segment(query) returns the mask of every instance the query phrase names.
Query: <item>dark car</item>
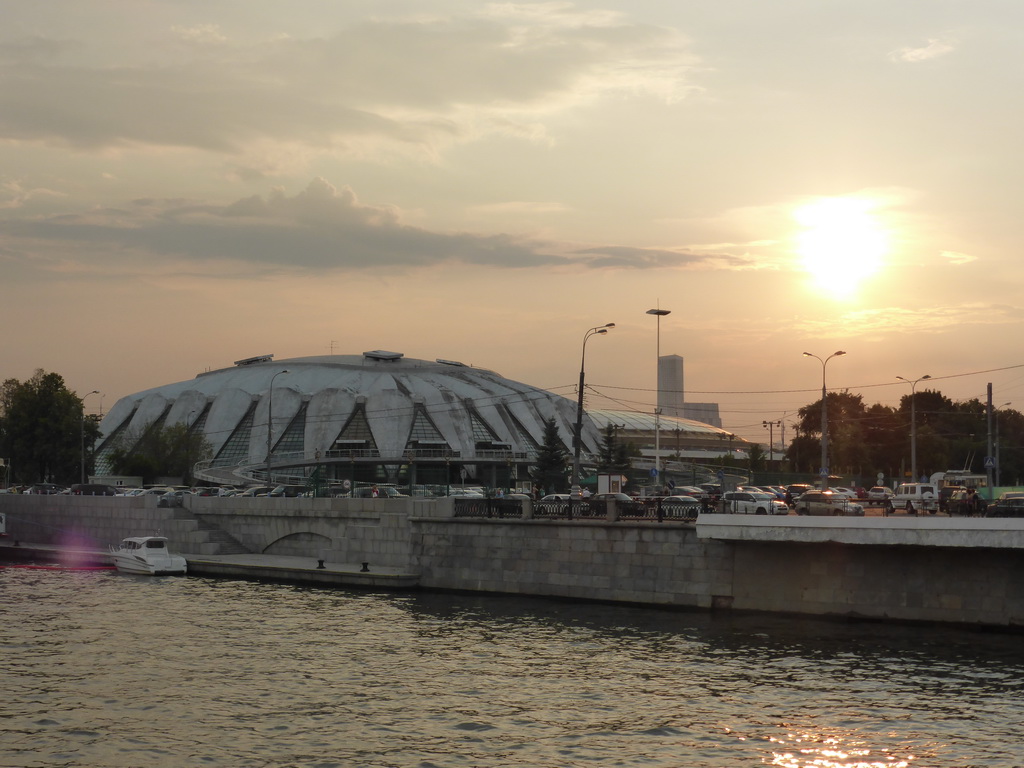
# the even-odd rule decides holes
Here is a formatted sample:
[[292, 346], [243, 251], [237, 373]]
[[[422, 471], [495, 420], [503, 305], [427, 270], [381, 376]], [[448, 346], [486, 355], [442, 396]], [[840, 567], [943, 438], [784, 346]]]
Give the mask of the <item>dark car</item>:
[[789, 501], [794, 502], [798, 500], [801, 495], [810, 490], [814, 487], [805, 483], [789, 484], [785, 488], [785, 495]]
[[949, 512], [949, 501], [953, 494], [959, 491], [964, 491], [968, 490], [964, 486], [950, 485], [943, 485], [939, 491], [939, 511]]
[[1003, 497], [989, 504], [982, 514], [986, 517], [1024, 517], [1024, 498], [1017, 496]]
[[55, 495], [63, 493], [65, 489], [62, 487], [52, 483], [37, 483], [24, 492], [33, 495]]
[[70, 491], [70, 495], [114, 496], [117, 496], [117, 489], [113, 486], [102, 484], [76, 484], [71, 486]]

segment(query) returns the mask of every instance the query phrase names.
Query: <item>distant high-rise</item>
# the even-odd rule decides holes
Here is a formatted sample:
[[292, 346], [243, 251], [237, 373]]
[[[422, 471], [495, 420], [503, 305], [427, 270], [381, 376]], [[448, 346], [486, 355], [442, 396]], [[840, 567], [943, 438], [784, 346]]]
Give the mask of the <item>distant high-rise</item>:
[[658, 405], [663, 415], [694, 420], [720, 428], [722, 424], [718, 403], [686, 403], [684, 393], [684, 358], [678, 355], [662, 355], [658, 361]]

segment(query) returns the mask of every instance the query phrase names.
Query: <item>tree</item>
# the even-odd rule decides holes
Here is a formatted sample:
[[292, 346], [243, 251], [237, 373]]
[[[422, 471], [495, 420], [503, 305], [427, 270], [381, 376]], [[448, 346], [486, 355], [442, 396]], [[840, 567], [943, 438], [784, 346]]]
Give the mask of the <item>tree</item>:
[[567, 487], [567, 476], [569, 461], [569, 454], [561, 439], [559, 429], [555, 419], [551, 418], [544, 422], [543, 441], [539, 449], [536, 462], [531, 471], [531, 479], [539, 487], [549, 493], [554, 492], [564, 492]]
[[609, 424], [603, 429], [602, 441], [599, 447], [597, 471], [602, 474], [608, 474], [612, 473], [627, 474], [631, 466], [629, 446], [618, 441], [616, 433], [616, 426]]
[[76, 482], [80, 476], [85, 440], [90, 444], [100, 435], [94, 420], [84, 420], [83, 400], [67, 388], [61, 375], [38, 369], [30, 380], [23, 382], [8, 378], [0, 387], [0, 455], [11, 459], [14, 482], [52, 482], [66, 485]]
[[148, 426], [143, 429], [141, 434], [129, 434], [121, 438], [118, 445], [110, 451], [109, 460], [112, 471], [117, 474], [143, 477], [143, 483], [150, 483], [164, 477], [180, 477], [186, 485], [192, 481], [192, 468], [196, 462], [210, 458], [213, 450], [201, 432], [192, 430], [185, 424], [179, 423], [166, 427]]

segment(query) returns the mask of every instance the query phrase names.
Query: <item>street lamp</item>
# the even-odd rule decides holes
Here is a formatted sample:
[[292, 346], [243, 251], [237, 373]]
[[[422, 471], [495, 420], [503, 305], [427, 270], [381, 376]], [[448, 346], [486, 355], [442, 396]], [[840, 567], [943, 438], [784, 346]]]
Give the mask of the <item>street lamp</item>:
[[81, 400], [83, 408], [80, 423], [80, 483], [84, 485], [86, 482], [86, 468], [85, 451], [84, 428], [85, 417], [84, 404], [86, 398], [92, 394], [99, 394], [99, 390], [94, 390], [82, 396]]
[[570, 504], [570, 512], [573, 503], [581, 497], [580, 480], [581, 435], [582, 427], [585, 371], [585, 360], [586, 342], [591, 336], [599, 334], [606, 334], [608, 329], [615, 327], [615, 323], [609, 323], [602, 326], [591, 328], [585, 333], [582, 346], [581, 366], [579, 378], [577, 411], [573, 439], [573, 449], [574, 453], [571, 483]]
[[845, 355], [846, 351], [836, 351], [824, 359], [811, 353], [803, 352], [803, 356], [816, 358], [822, 364], [822, 379], [821, 448], [821, 465], [820, 472], [822, 476], [822, 489], [827, 491], [829, 474], [828, 459], [828, 436], [826, 387], [825, 380], [825, 373], [827, 362], [833, 358]]
[[782, 426], [782, 421], [781, 419], [777, 421], [763, 421], [762, 423], [763, 427], [769, 430], [768, 462], [768, 467], [770, 468], [773, 455], [773, 428], [777, 425]]
[[911, 402], [912, 419], [911, 426], [911, 478], [912, 482], [918, 482], [917, 467], [916, 426], [916, 385], [919, 381], [930, 379], [931, 375], [925, 375], [915, 380], [910, 380], [901, 376], [896, 376], [897, 379], [910, 384], [912, 389]]
[[1001, 478], [1000, 473], [1001, 469], [1000, 454], [999, 429], [999, 419], [998, 417], [999, 409], [1012, 405], [1012, 402], [1006, 402], [994, 408], [995, 434], [995, 450], [994, 454], [995, 464], [995, 487], [1001, 487]]
[[267, 441], [267, 454], [266, 458], [267, 468], [267, 484], [270, 485], [271, 481], [271, 451], [272, 429], [272, 396], [274, 381], [278, 375], [290, 373], [288, 369], [283, 369], [272, 376], [268, 393]]
[[657, 316], [656, 365], [656, 402], [654, 411], [655, 419], [655, 467], [656, 481], [661, 485], [660, 438], [660, 415], [661, 411], [660, 388], [660, 323], [661, 317], [670, 314], [670, 310], [657, 308], [647, 310], [647, 314]]

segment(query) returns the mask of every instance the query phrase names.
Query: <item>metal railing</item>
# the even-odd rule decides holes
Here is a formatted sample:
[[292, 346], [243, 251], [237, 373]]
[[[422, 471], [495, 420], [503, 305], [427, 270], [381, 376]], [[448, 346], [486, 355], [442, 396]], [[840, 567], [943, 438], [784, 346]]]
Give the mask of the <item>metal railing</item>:
[[[702, 509], [700, 504], [677, 502], [665, 502], [659, 499], [627, 501], [583, 500], [572, 502], [565, 500], [532, 502], [532, 518], [537, 519], [629, 520], [672, 521], [694, 521]], [[515, 499], [473, 499], [455, 498], [453, 516], [461, 518], [523, 518], [523, 502]]]

